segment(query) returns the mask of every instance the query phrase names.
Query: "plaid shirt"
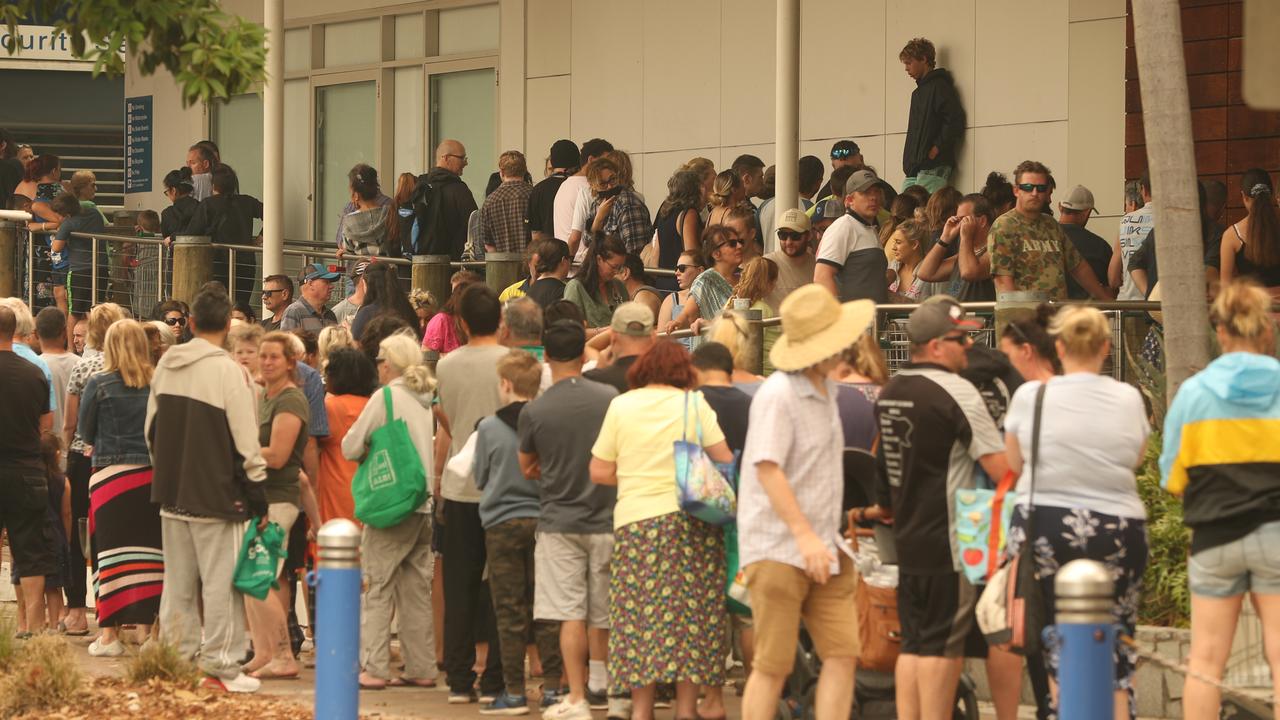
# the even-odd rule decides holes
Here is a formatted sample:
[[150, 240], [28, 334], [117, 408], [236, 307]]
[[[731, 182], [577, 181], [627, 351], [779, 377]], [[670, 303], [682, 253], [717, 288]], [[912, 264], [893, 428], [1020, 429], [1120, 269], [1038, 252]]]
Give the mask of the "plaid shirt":
[[[638, 194], [629, 189], [624, 189], [617, 197], [602, 229], [607, 233], [619, 237], [625, 245], [628, 253], [638, 255], [645, 245], [652, 241], [653, 230], [648, 209]], [[592, 200], [588, 214], [588, 228], [593, 222], [601, 201], [598, 197]]]
[[480, 229], [485, 245], [493, 247], [495, 252], [523, 252], [530, 239], [530, 232], [525, 222], [530, 195], [533, 189], [531, 185], [522, 181], [504, 182], [486, 198], [480, 212]]

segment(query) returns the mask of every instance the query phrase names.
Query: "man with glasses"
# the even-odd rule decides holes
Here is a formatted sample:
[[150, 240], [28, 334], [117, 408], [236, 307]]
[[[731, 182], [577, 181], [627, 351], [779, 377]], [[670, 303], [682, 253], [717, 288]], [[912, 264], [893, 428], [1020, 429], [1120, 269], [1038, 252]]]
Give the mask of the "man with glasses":
[[911, 313], [907, 325], [911, 362], [885, 385], [875, 406], [882, 440], [879, 455], [883, 471], [877, 481], [876, 501], [893, 520], [892, 528], [899, 561], [898, 607], [902, 634], [901, 653], [895, 669], [898, 717], [918, 720], [951, 718], [968, 636], [975, 630], [976, 589], [964, 576], [957, 547], [954, 506], [956, 491], [974, 487], [975, 460], [990, 477], [1001, 478], [1008, 469], [1001, 437], [977, 388], [956, 374], [967, 366], [967, 349], [971, 344], [969, 333], [983, 324], [967, 317], [962, 306], [950, 296], [935, 295]]
[[461, 261], [466, 246], [468, 222], [471, 214], [478, 209], [474, 197], [461, 177], [468, 162], [465, 147], [456, 140], [449, 139], [440, 143], [436, 150], [434, 167], [425, 175], [418, 178], [419, 185], [427, 184], [426, 214], [419, 214], [419, 244], [422, 254], [438, 254], [449, 255], [453, 261]]
[[1015, 292], [1029, 293], [1039, 301], [1062, 301], [1068, 298], [1067, 277], [1072, 277], [1095, 299], [1108, 300], [1113, 298], [1053, 217], [1043, 212], [1049, 200], [1053, 182], [1051, 171], [1038, 161], [1026, 160], [1019, 164], [1014, 172], [1015, 209], [997, 219], [991, 228], [988, 239], [991, 269], [998, 295]]
[[331, 295], [331, 282], [342, 277], [336, 266], [327, 266], [321, 263], [311, 263], [304, 267], [300, 279], [302, 285], [301, 296], [286, 308], [279, 324], [279, 329], [287, 332], [300, 329], [317, 334], [325, 327], [337, 324], [337, 319], [333, 311], [325, 306]]
[[[286, 275], [278, 274], [266, 277], [263, 281], [263, 287], [261, 294], [264, 311], [264, 316], [260, 323], [266, 332], [279, 330], [285, 311], [293, 302], [294, 285], [291, 279]], [[270, 317], [265, 315], [270, 312]]]
[[772, 260], [778, 266], [778, 278], [773, 291], [765, 299], [770, 308], [780, 308], [782, 302], [792, 291], [813, 281], [815, 257], [812, 251], [811, 238], [811, 222], [803, 210], [794, 208], [786, 210], [782, 215], [775, 234], [778, 249], [766, 255], [766, 259]]

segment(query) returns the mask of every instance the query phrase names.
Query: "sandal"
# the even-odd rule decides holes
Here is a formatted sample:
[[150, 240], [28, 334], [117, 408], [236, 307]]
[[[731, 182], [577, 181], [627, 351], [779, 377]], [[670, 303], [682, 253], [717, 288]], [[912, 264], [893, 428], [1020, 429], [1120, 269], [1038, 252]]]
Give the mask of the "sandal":
[[385, 690], [389, 682], [369, 675], [365, 673], [361, 673], [358, 681], [360, 689], [365, 690]]
[[387, 684], [389, 687], [412, 687], [428, 689], [437, 687], [437, 682], [434, 680], [427, 680], [410, 678], [402, 676], [391, 679]]

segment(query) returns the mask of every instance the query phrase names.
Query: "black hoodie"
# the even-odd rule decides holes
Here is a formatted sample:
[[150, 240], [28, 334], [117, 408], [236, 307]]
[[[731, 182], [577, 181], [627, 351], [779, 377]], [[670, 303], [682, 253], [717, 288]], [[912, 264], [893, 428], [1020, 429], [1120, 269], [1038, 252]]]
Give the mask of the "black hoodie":
[[[917, 81], [917, 88], [912, 92], [907, 133], [903, 153], [903, 168], [907, 177], [913, 177], [922, 170], [940, 166], [955, 166], [955, 155], [957, 147], [963, 138], [965, 126], [965, 113], [960, 101], [951, 75], [946, 69], [935, 68]], [[935, 146], [939, 148], [939, 155], [931, 161], [928, 156], [930, 149]]]
[[428, 211], [427, 227], [419, 227], [419, 244], [421, 254], [449, 255], [454, 261], [460, 261], [466, 246], [469, 216], [477, 209], [474, 197], [461, 177], [444, 168], [434, 166], [426, 176], [426, 180], [432, 187]]

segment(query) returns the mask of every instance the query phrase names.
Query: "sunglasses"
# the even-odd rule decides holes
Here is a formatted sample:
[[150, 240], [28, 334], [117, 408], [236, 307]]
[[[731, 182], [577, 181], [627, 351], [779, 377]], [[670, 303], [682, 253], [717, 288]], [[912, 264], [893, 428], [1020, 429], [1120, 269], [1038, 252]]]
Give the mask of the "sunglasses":
[[843, 148], [832, 151], [831, 156], [832, 159], [842, 159], [847, 157], [851, 154], [851, 150]]
[[279, 289], [269, 290], [265, 289], [260, 292], [263, 297], [268, 297], [272, 295], [278, 293], [282, 293], [286, 291], [283, 289]]
[[185, 326], [187, 323], [187, 319], [184, 317], [166, 317], [164, 320], [165, 323], [170, 326]]
[[733, 248], [738, 248], [743, 247], [744, 244], [742, 240], [738, 239], [734, 239], [720, 244], [718, 248], [728, 247]]
[[676, 270], [681, 273], [682, 273], [689, 269], [694, 268], [700, 268], [704, 267], [700, 265], [688, 264], [680, 264], [676, 266]]
[[1049, 191], [1051, 185], [1047, 183], [1019, 183], [1016, 187], [1025, 192], [1030, 192], [1034, 191], [1040, 193], [1045, 193]]
[[780, 230], [776, 232], [780, 241], [801, 241], [804, 237], [803, 233], [799, 233], [792, 231]]

